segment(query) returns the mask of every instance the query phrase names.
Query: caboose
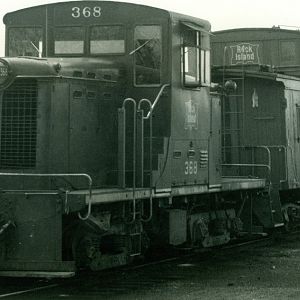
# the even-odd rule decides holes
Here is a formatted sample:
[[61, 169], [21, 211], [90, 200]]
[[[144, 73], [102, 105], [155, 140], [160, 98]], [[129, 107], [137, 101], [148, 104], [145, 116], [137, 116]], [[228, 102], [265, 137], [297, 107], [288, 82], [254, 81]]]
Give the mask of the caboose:
[[[2, 275], [17, 276], [71, 276], [80, 268], [98, 270], [120, 266], [153, 252], [158, 253], [174, 247], [180, 249], [219, 246], [248, 233], [260, 233], [281, 224], [281, 220], [275, 220], [270, 201], [266, 194], [266, 179], [262, 177], [222, 177], [221, 152], [221, 110], [219, 93], [211, 91], [210, 56], [210, 23], [200, 19], [146, 6], [108, 1], [77, 1], [39, 6], [10, 13], [3, 18], [6, 28], [6, 57], [0, 60], [0, 185], [1, 189], [0, 268]], [[262, 210], [260, 214], [255, 213], [254, 208]]]
[[[250, 176], [260, 176], [267, 171], [271, 187], [270, 193], [277, 206], [277, 212], [282, 211], [287, 226], [298, 223], [300, 211], [299, 200], [299, 178], [300, 166], [299, 162], [300, 122], [300, 71], [299, 67], [300, 51], [299, 43], [300, 39], [299, 31], [282, 29], [278, 27], [271, 28], [240, 28], [215, 32], [212, 40], [213, 56], [212, 60], [213, 68], [213, 79], [221, 84], [227, 80], [235, 81], [238, 89], [224, 96], [222, 109], [223, 131], [222, 129], [223, 157], [227, 174], [237, 174], [246, 173]], [[256, 163], [256, 168], [241, 169], [233, 166], [235, 163]], [[269, 165], [268, 170], [264, 167], [259, 165]]]
[[[218, 66], [236, 66], [247, 65], [248, 67], [257, 65], [264, 66], [268, 66], [269, 70], [275, 71], [273, 72], [299, 77], [300, 49], [299, 44], [300, 38], [300, 34], [298, 30], [291, 30], [274, 26], [271, 28], [238, 28], [226, 30], [216, 31], [212, 39], [212, 47], [213, 65]], [[224, 52], [225, 46], [227, 50]]]

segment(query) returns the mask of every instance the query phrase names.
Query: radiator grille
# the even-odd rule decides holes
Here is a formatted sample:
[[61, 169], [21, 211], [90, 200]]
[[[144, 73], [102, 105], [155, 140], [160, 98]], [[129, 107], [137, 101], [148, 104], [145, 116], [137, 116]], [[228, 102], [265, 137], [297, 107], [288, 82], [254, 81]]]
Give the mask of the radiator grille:
[[37, 128], [37, 84], [35, 80], [21, 79], [23, 80], [18, 80], [6, 90], [4, 91], [2, 101], [1, 136], [0, 151], [1, 149], [0, 164], [0, 169], [18, 169], [31, 168], [35, 167], [36, 161], [36, 150]]

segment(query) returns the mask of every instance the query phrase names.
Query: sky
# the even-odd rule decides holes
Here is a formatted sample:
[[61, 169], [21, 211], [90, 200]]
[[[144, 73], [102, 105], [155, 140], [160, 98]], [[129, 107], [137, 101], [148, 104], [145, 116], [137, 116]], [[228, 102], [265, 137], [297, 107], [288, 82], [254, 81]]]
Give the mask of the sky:
[[[125, 0], [127, 1], [119, 0], [121, 2], [128, 2], [147, 5], [165, 9], [201, 18], [210, 21], [213, 31], [233, 28], [246, 27], [269, 27], [281, 25], [300, 27], [300, 17], [299, 19], [300, 4], [300, 0], [287, 0], [283, 1], [275, 0]], [[5, 28], [2, 21], [5, 14], [20, 9], [38, 5], [59, 2], [65, 2], [62, 0], [13, 0], [5, 1], [5, 6], [1, 2], [0, 9], [0, 57], [4, 57]]]

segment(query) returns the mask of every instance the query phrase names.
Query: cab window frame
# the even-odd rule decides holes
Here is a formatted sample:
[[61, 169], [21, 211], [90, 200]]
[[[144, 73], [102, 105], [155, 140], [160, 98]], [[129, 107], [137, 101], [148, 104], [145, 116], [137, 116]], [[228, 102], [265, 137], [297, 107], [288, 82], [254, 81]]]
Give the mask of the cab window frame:
[[[58, 25], [53, 28], [53, 45], [52, 43], [53, 49], [53, 53], [54, 57], [81, 57], [85, 55], [86, 55], [86, 47], [87, 31], [87, 27], [82, 25]], [[83, 49], [82, 53], [57, 53], [56, 50], [55, 42], [57, 41], [56, 38], [56, 31], [57, 29], [61, 29], [63, 28], [78, 28], [82, 29], [83, 33], [83, 39], [79, 41], [81, 42], [82, 40], [83, 44]]]
[[[87, 44], [88, 42], [87, 48], [88, 46], [88, 51], [89, 55], [93, 57], [98, 56], [113, 56], [118, 55], [116, 56], [125, 55], [127, 52], [127, 28], [125, 24], [123, 23], [118, 23], [114, 24], [108, 23], [110, 24], [94, 24], [90, 26], [89, 25], [88, 34], [88, 39]], [[123, 32], [124, 44], [124, 48], [123, 52], [119, 52], [113, 53], [109, 52], [105, 53], [94, 53], [91, 51], [92, 33], [93, 28], [98, 27], [110, 27], [118, 27], [122, 28]]]
[[[133, 86], [136, 87], [157, 87], [161, 86], [162, 82], [162, 78], [163, 72], [162, 68], [163, 62], [163, 25], [159, 23], [142, 23], [138, 24], [135, 24], [133, 28], [133, 47], [132, 52], [134, 52], [133, 55]], [[143, 26], [147, 27], [154, 26], [158, 27], [159, 31], [159, 35], [160, 47], [159, 52], [160, 50], [159, 69], [159, 82], [155, 83], [138, 83], [137, 80], [137, 52], [139, 47], [144, 47], [143, 44], [142, 44], [138, 46], [136, 44], [136, 29], [139, 27], [143, 27]], [[154, 38], [150, 38], [148, 43], [151, 43], [151, 40], [154, 40]]]
[[[6, 45], [6, 49], [5, 50], [8, 57], [22, 56], [26, 57], [39, 57], [39, 55], [35, 56], [27, 55], [11, 55], [10, 50], [11, 50], [10, 43], [11, 32], [10, 31], [11, 29], [15, 30], [19, 29], [21, 30], [32, 29], [36, 29], [41, 31], [41, 38], [42, 48], [41, 57], [45, 57], [46, 56], [46, 52], [45, 33], [44, 27], [40, 25], [35, 26], [33, 25], [27, 25], [25, 26], [8, 26], [7, 29]], [[37, 53], [39, 52], [33, 47]]]
[[[210, 86], [211, 82], [211, 75], [210, 64], [211, 56], [209, 44], [205, 46], [205, 39], [209, 38], [210, 33], [206, 31], [196, 27], [183, 24], [181, 32], [181, 38], [182, 44], [181, 48], [182, 64], [181, 72], [182, 78], [182, 84], [184, 88], [193, 89], [198, 89], [204, 86]], [[189, 65], [189, 59], [192, 59], [191, 66], [197, 67], [191, 72]], [[189, 83], [187, 80], [189, 76], [190, 78]], [[194, 57], [192, 51], [194, 51]]]

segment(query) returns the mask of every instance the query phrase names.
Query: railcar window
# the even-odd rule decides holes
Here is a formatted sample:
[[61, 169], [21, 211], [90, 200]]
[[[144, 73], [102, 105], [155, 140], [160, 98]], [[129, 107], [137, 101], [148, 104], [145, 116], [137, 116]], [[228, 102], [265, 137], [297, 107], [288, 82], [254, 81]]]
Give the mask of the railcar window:
[[183, 36], [183, 75], [184, 85], [187, 87], [196, 87], [210, 83], [210, 50], [205, 48], [206, 40], [208, 37], [203, 33], [199, 31], [189, 29], [185, 29]]
[[289, 64], [291, 65], [296, 63], [296, 46], [294, 41], [281, 41], [280, 44], [280, 59], [282, 64]]
[[91, 28], [90, 47], [90, 54], [121, 54], [125, 52], [125, 32], [124, 27], [120, 26], [95, 26]]
[[8, 31], [8, 54], [10, 57], [19, 56], [23, 56], [42, 57], [42, 28], [31, 27], [31, 28], [25, 27], [27, 28], [10, 28]]
[[78, 27], [57, 27], [55, 30], [54, 37], [55, 41], [54, 46], [55, 50], [55, 54], [65, 54], [63, 55], [72, 54], [83, 54], [84, 52], [84, 28]]
[[130, 54], [134, 54], [135, 68], [135, 85], [147, 85], [160, 84], [161, 78], [161, 68], [162, 50], [161, 31], [161, 27], [156, 25], [144, 25], [142, 26], [137, 26], [135, 29], [135, 49]]

